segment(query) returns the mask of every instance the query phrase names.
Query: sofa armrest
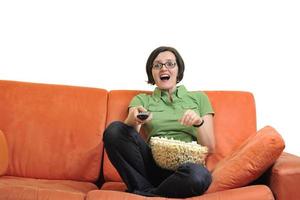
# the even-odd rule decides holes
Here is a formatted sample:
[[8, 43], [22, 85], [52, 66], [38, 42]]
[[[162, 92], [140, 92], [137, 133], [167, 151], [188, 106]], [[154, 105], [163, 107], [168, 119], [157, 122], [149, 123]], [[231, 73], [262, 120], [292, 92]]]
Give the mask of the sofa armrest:
[[300, 192], [299, 188], [300, 182], [300, 157], [285, 152], [281, 154], [281, 155], [276, 161], [270, 170], [270, 173], [268, 179], [268, 183], [276, 199], [277, 200], [299, 200], [300, 198]]
[[1, 130], [0, 131], [0, 176], [4, 175], [6, 173], [8, 166], [8, 149], [6, 140], [5, 136]]

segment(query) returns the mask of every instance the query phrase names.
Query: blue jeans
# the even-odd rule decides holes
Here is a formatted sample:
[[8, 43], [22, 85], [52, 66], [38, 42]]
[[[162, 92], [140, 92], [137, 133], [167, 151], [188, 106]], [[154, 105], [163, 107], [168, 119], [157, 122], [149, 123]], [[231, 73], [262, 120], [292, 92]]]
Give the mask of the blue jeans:
[[114, 121], [105, 130], [103, 139], [105, 148], [109, 158], [114, 167], [116, 168], [127, 187], [129, 192], [146, 196], [157, 196], [179, 198], [183, 198], [195, 196], [203, 194], [208, 188], [211, 183], [211, 174], [204, 166], [192, 163], [186, 163], [182, 165], [175, 171], [171, 171], [157, 166], [154, 160], [149, 146], [134, 128], [123, 123], [124, 122]]

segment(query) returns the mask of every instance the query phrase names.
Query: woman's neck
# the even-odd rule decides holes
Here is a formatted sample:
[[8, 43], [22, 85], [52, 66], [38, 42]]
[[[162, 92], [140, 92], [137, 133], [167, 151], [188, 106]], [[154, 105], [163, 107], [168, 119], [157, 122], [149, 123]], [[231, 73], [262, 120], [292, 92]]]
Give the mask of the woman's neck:
[[167, 91], [170, 102], [173, 102], [173, 98], [172, 95], [176, 90], [176, 86], [168, 90]]

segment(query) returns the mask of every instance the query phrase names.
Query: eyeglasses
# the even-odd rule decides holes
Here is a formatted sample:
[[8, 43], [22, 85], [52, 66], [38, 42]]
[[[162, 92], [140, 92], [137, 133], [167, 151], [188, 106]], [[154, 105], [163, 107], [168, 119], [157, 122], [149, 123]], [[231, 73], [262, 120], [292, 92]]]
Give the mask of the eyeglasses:
[[164, 66], [168, 69], [172, 69], [176, 66], [176, 62], [173, 62], [169, 61], [165, 63], [157, 63], [153, 64], [152, 68], [156, 70], [158, 70], [162, 69], [163, 65]]

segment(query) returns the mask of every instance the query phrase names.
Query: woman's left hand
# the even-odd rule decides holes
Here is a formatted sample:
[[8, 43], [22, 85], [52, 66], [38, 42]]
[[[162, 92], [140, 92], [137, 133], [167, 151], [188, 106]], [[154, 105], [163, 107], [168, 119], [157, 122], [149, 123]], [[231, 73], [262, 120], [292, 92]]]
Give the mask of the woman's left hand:
[[201, 123], [203, 119], [201, 119], [201, 118], [195, 111], [191, 110], [187, 110], [179, 120], [179, 121], [182, 125], [189, 126], [197, 125]]

